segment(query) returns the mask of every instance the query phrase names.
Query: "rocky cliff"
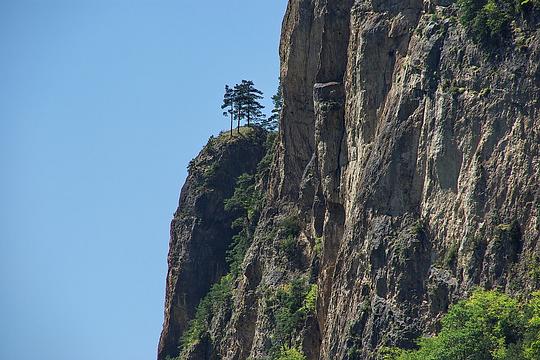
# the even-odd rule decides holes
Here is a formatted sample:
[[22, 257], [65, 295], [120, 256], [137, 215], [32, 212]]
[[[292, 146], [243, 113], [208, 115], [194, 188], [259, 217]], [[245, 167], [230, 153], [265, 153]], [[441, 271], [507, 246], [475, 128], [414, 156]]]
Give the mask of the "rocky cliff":
[[224, 211], [224, 200], [232, 196], [235, 188], [236, 180], [241, 174], [254, 172], [265, 152], [266, 132], [255, 129], [242, 129], [242, 134], [231, 137], [225, 133], [216, 138], [212, 138], [196, 158], [190, 163], [188, 177], [180, 195], [179, 206], [171, 223], [168, 262], [169, 267], [166, 286], [165, 318], [157, 357], [178, 356], [180, 339], [190, 321], [194, 317], [196, 307], [212, 285], [227, 273], [226, 252], [230, 245], [234, 232], [231, 226], [236, 217], [236, 213]]
[[[456, 4], [450, 0], [290, 0], [283, 24], [281, 47], [281, 74], [284, 102], [277, 150], [270, 177], [258, 183], [269, 190], [239, 274], [234, 279], [229, 301], [207, 322], [201, 338], [186, 345], [181, 358], [270, 359], [284, 347], [304, 353], [308, 359], [375, 359], [382, 346], [412, 347], [417, 336], [435, 333], [440, 318], [452, 304], [477, 286], [522, 294], [540, 288], [540, 260], [540, 37], [537, 12], [513, 21], [510, 35], [494, 47], [474, 41], [468, 29], [459, 22]], [[213, 281], [225, 273], [225, 249], [230, 237], [227, 220], [207, 225], [206, 231], [224, 235], [221, 242], [212, 239], [206, 251], [189, 252], [177, 249], [178, 243], [189, 243], [194, 233], [189, 226], [172, 233], [164, 332], [160, 344], [160, 358], [179, 354], [166, 344], [177, 344], [196, 304]], [[184, 262], [205, 261], [205, 268], [217, 270], [205, 274], [204, 287], [193, 287], [194, 273]], [[175, 294], [190, 297], [189, 312]], [[186, 278], [174, 275], [185, 270]]]

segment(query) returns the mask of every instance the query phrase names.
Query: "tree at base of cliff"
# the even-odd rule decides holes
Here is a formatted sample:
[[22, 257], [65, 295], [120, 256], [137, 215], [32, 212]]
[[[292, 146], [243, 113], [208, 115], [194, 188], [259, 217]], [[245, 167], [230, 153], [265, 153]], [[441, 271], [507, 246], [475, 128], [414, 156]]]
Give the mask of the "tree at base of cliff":
[[382, 358], [386, 360], [524, 360], [540, 360], [540, 292], [534, 293], [530, 301], [526, 303], [521, 303], [516, 299], [504, 294], [494, 291], [477, 291], [468, 299], [455, 304], [443, 319], [441, 332], [435, 337], [422, 339], [418, 342], [419, 350], [386, 349], [382, 351]]
[[307, 360], [306, 356], [299, 350], [295, 348], [285, 347], [283, 347], [280, 351], [279, 355], [276, 358], [276, 360]]

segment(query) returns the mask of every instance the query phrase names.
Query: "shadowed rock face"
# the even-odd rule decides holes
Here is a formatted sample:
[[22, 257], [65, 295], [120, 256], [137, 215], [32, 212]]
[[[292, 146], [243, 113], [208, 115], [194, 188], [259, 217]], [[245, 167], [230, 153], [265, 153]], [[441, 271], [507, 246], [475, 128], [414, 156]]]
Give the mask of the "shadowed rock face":
[[242, 174], [254, 172], [265, 151], [266, 132], [254, 129], [241, 136], [235, 134], [231, 140], [228, 133], [212, 140], [191, 163], [187, 180], [181, 191], [179, 206], [171, 223], [171, 234], [168, 261], [169, 268], [167, 278], [165, 310], [165, 318], [158, 351], [158, 359], [163, 359], [167, 356], [176, 357], [179, 352], [178, 347], [180, 339], [189, 322], [194, 316], [196, 306], [212, 285], [228, 272], [226, 253], [234, 234], [230, 224], [238, 215], [229, 212], [225, 212], [223, 202], [233, 194], [237, 177]]
[[[268, 199], [244, 262], [244, 273], [235, 283], [231, 319], [224, 325], [218, 321], [208, 330], [211, 345], [199, 345], [199, 350], [226, 359], [264, 358], [270, 354], [276, 324], [267, 307], [267, 293], [303, 276], [318, 285], [317, 311], [306, 318], [302, 329], [292, 334], [291, 343], [304, 351], [308, 359], [374, 359], [382, 345], [413, 347], [415, 337], [434, 333], [449, 305], [466, 296], [476, 286], [495, 288], [511, 293], [526, 293], [540, 288], [540, 282], [527, 269], [540, 265], [540, 35], [538, 15], [522, 25], [527, 45], [519, 47], [512, 41], [491, 51], [472, 42], [462, 25], [455, 21], [456, 11], [452, 1], [420, 0], [290, 0], [283, 24], [281, 47], [281, 75], [284, 99], [279, 146], [269, 186]], [[298, 217], [302, 228], [296, 244], [299, 253], [293, 263], [281, 253], [280, 221], [290, 215]]]

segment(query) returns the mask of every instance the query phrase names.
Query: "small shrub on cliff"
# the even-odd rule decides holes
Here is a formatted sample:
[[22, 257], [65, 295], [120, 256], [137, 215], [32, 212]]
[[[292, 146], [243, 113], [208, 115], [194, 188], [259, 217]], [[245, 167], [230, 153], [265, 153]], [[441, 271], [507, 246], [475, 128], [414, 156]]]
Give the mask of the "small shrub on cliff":
[[275, 358], [275, 360], [307, 360], [306, 356], [304, 355], [302, 351], [296, 348], [293, 348], [285, 346], [280, 349], [280, 351], [278, 354]]
[[301, 226], [299, 218], [296, 216], [290, 216], [283, 219], [279, 224], [279, 234], [281, 239], [279, 243], [279, 248], [281, 252], [285, 254], [288, 260], [294, 263], [299, 262], [301, 255], [301, 250], [298, 245], [297, 239], [301, 231]]
[[307, 293], [304, 300], [304, 309], [307, 314], [314, 314], [316, 310], [316, 305], [318, 293], [318, 286], [315, 284], [311, 284]]
[[212, 286], [206, 296], [202, 299], [197, 308], [195, 317], [190, 323], [181, 340], [181, 349], [185, 350], [199, 342], [206, 331], [208, 331], [212, 318], [223, 308], [230, 305], [232, 294], [232, 283], [233, 279], [231, 275], [225, 275], [219, 282]]
[[474, 40], [481, 42], [488, 43], [494, 40], [499, 40], [507, 31], [515, 13], [516, 0], [459, 0], [457, 1], [461, 16], [461, 23], [468, 29]]
[[300, 253], [301, 251], [298, 246], [297, 240], [294, 236], [289, 236], [279, 242], [279, 247], [280, 251], [284, 254], [290, 262], [297, 263], [300, 258]]
[[247, 174], [243, 174], [238, 177], [235, 190], [233, 196], [224, 202], [225, 211], [234, 211], [243, 212], [248, 219], [252, 219], [255, 213], [259, 211], [261, 207], [261, 196], [255, 188], [255, 179], [253, 175]]
[[444, 255], [443, 260], [443, 265], [444, 267], [449, 269], [453, 268], [456, 265], [457, 257], [458, 259], [459, 245], [456, 243], [452, 244], [451, 244]]
[[266, 154], [259, 163], [257, 167], [257, 171], [256, 178], [261, 180], [267, 181], [270, 174], [271, 166], [274, 162], [275, 155], [275, 151], [277, 144], [278, 137], [276, 132], [272, 132], [268, 134], [265, 144]]
[[322, 237], [316, 237], [315, 240], [314, 250], [315, 254], [319, 257], [323, 254], [322, 253], [324, 246], [324, 238]]
[[529, 11], [529, 9], [538, 9], [539, 0], [457, 0], [461, 22], [469, 31], [474, 40], [486, 44], [491, 44], [499, 42], [510, 33], [510, 26], [513, 20], [517, 19], [522, 13]]
[[308, 315], [314, 314], [316, 309], [317, 289], [317, 285], [313, 284], [309, 285], [304, 278], [299, 278], [289, 283], [283, 285], [274, 292], [268, 296], [266, 301], [270, 311], [270, 315], [274, 318], [275, 324], [275, 332], [272, 339], [273, 349], [271, 352], [275, 355], [285, 346], [292, 346], [291, 341], [294, 336], [301, 329], [305, 322]]
[[453, 360], [462, 359], [485, 360], [531, 360], [540, 358], [540, 293], [534, 293], [531, 300], [527, 303], [520, 303], [510, 296], [493, 291], [476, 291], [471, 297], [452, 306], [449, 312], [442, 320], [442, 330], [437, 336], [430, 338], [423, 338], [418, 343], [420, 349], [413, 351], [394, 349], [387, 351], [384, 359], [391, 360]]
[[307, 292], [307, 288], [303, 279], [297, 279], [279, 289], [276, 296], [277, 305], [275, 313], [276, 325], [276, 336], [280, 344], [287, 344], [292, 334], [299, 329], [305, 319], [304, 299]]
[[255, 179], [254, 175], [244, 174], [238, 178], [236, 187], [233, 196], [225, 201], [224, 206], [225, 210], [237, 213], [240, 215], [233, 223], [233, 228], [238, 228], [239, 230], [237, 234], [233, 236], [231, 245], [227, 253], [227, 259], [232, 274], [236, 277], [240, 272], [242, 263], [246, 253], [251, 243], [253, 228], [253, 224], [258, 217], [262, 204], [262, 197], [255, 185]]
[[291, 216], [284, 218], [280, 223], [280, 229], [284, 237], [290, 237], [288, 236], [296, 237], [300, 234], [301, 228], [300, 219], [296, 216]]

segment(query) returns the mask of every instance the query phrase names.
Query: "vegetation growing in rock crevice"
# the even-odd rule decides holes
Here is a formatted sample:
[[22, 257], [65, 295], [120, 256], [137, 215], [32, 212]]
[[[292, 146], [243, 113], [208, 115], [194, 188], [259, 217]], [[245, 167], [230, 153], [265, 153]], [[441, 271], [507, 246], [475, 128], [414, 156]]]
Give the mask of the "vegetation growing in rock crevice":
[[277, 144], [278, 137], [276, 132], [269, 132], [265, 144], [266, 154], [259, 163], [257, 167], [257, 178], [260, 183], [267, 183], [270, 175], [271, 167], [274, 162], [275, 158], [275, 152]]
[[487, 45], [494, 44], [499, 42], [509, 35], [512, 22], [520, 17], [524, 14], [533, 11], [537, 11], [540, 7], [540, 0], [457, 0], [461, 23], [466, 27], [474, 40]]
[[307, 360], [306, 356], [304, 355], [302, 351], [296, 348], [291, 348], [286, 346], [281, 349], [280, 350], [275, 360]]
[[494, 291], [477, 291], [468, 299], [460, 302], [451, 307], [449, 313], [442, 319], [442, 329], [436, 337], [419, 339], [418, 350], [384, 349], [381, 357], [386, 360], [444, 360], [467, 359], [490, 360], [527, 360], [540, 359], [540, 292], [533, 293], [529, 301], [521, 302], [507, 295]]
[[305, 278], [298, 278], [289, 283], [283, 285], [275, 290], [268, 293], [265, 299], [266, 306], [275, 326], [275, 330], [271, 340], [272, 346], [270, 353], [272, 359], [290, 359], [287, 357], [283, 358], [283, 349], [292, 349], [288, 352], [298, 352], [298, 350], [294, 350], [294, 338], [303, 327], [308, 316], [312, 315], [316, 312], [317, 285], [308, 283]]
[[233, 223], [233, 228], [238, 228], [239, 232], [232, 238], [232, 242], [229, 250], [227, 254], [227, 260], [230, 266], [230, 270], [234, 277], [238, 276], [240, 272], [242, 263], [250, 243], [263, 201], [262, 194], [256, 189], [254, 176], [247, 174], [243, 174], [238, 179], [236, 188], [233, 196], [229, 199], [225, 201], [225, 210], [238, 212], [240, 215]]
[[186, 349], [198, 343], [206, 330], [213, 317], [217, 315], [220, 310], [225, 308], [230, 307], [232, 295], [232, 286], [233, 279], [230, 274], [223, 277], [217, 284], [213, 285], [207, 295], [202, 299], [197, 308], [195, 317], [191, 322], [189, 327], [186, 331], [181, 340], [181, 348]]
[[299, 218], [296, 216], [288, 216], [280, 221], [278, 234], [280, 238], [279, 247], [280, 251], [286, 256], [289, 261], [293, 263], [297, 263], [300, 259], [301, 255], [301, 251], [298, 245], [298, 237], [301, 231], [301, 224]]

